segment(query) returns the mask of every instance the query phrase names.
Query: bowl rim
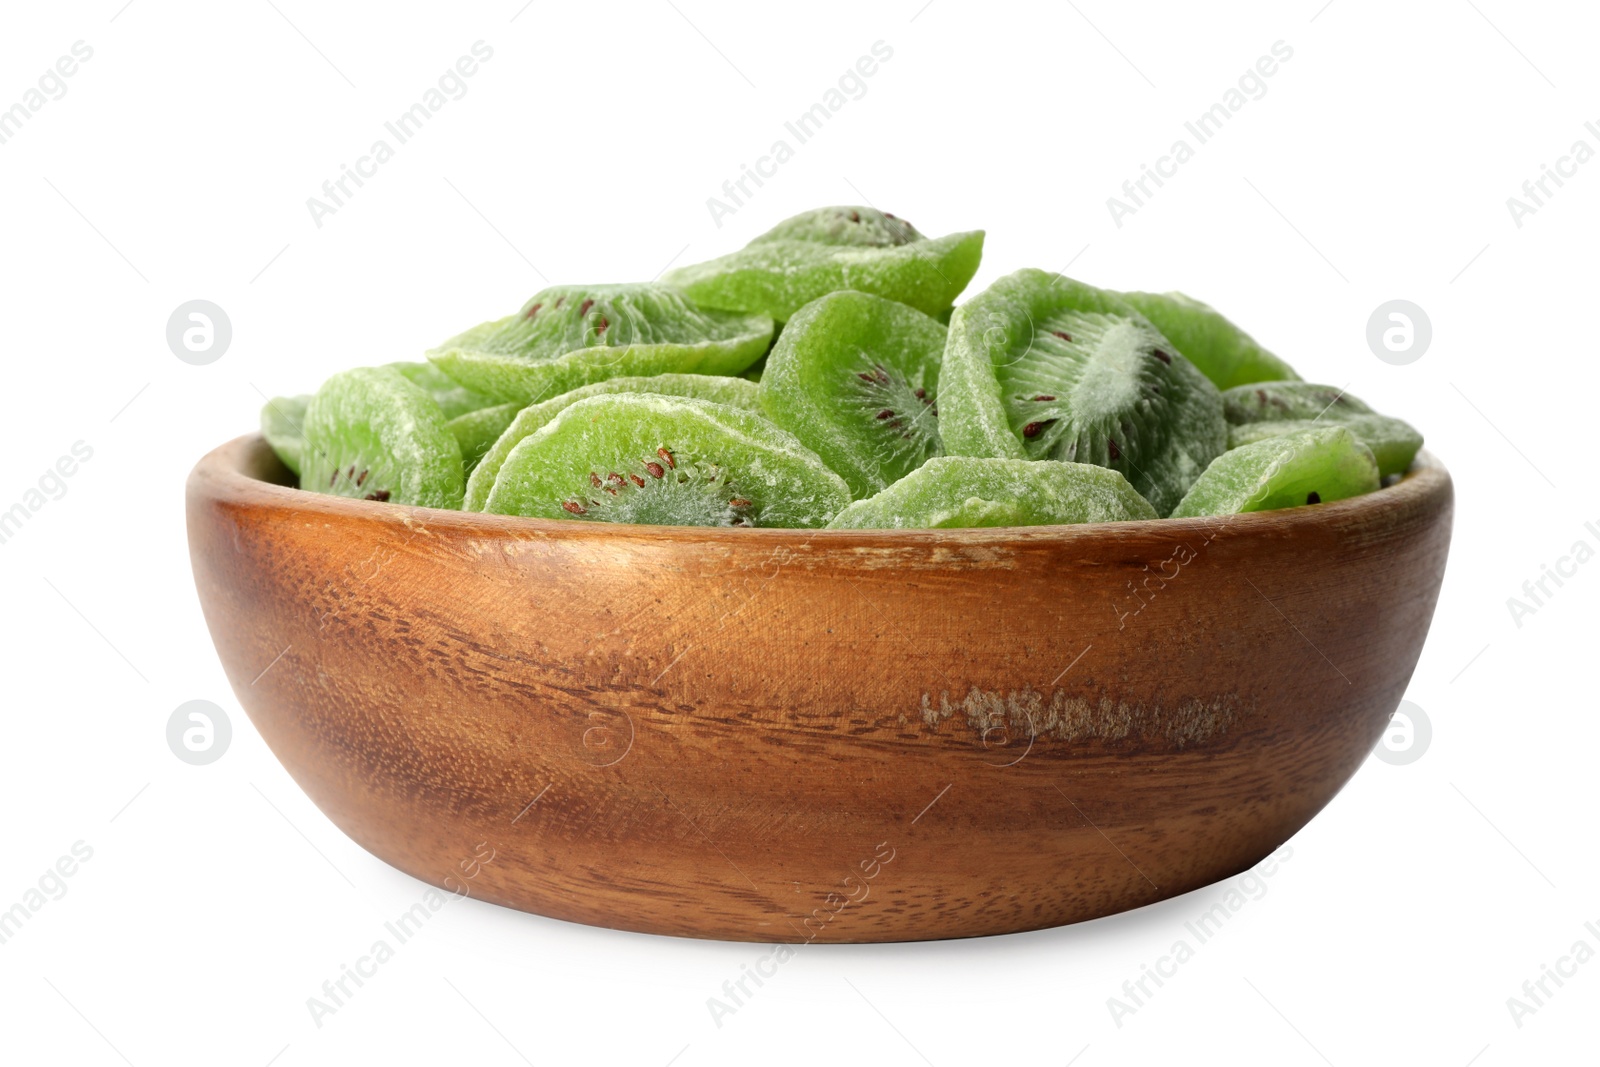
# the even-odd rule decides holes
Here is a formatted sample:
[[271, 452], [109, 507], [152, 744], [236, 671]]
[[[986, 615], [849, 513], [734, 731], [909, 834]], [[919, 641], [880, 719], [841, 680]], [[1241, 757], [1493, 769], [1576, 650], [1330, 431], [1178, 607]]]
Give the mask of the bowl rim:
[[560, 538], [636, 540], [726, 546], [824, 543], [837, 546], [922, 547], [931, 545], [996, 546], [1083, 540], [1112, 541], [1217, 533], [1224, 527], [1232, 534], [1279, 533], [1323, 526], [1382, 525], [1418, 508], [1430, 510], [1453, 500], [1453, 484], [1447, 468], [1427, 450], [1419, 450], [1411, 467], [1394, 482], [1370, 493], [1333, 502], [1230, 515], [1148, 519], [1057, 525], [939, 529], [857, 529], [694, 527], [625, 524], [513, 516], [372, 501], [312, 492], [271, 480], [272, 473], [289, 473], [259, 432], [239, 436], [204, 454], [188, 477], [188, 495], [231, 505], [351, 520], [410, 521], [414, 515], [432, 532], [450, 531], [481, 537], [519, 539], [531, 535]]

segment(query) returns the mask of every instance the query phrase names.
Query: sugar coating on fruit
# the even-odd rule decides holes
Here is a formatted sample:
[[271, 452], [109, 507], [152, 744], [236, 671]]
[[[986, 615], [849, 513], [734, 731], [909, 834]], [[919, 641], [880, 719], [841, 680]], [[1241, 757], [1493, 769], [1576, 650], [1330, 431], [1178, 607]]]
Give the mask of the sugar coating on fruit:
[[941, 433], [946, 451], [953, 454], [1090, 463], [1118, 470], [1163, 514], [1171, 509], [1214, 457], [1226, 449], [1226, 428], [1219, 391], [1158, 330], [1116, 295], [1045, 271], [1025, 270], [1003, 278], [955, 311], [942, 370]]
[[1234, 514], [1331, 502], [1371, 492], [1379, 487], [1378, 465], [1371, 451], [1343, 426], [1332, 426], [1271, 437], [1228, 451], [1214, 461], [1172, 513], [1172, 517]]
[[1287, 363], [1269, 351], [1211, 306], [1178, 292], [1154, 293], [1134, 291], [1118, 294], [1149, 320], [1170, 342], [1220, 389], [1225, 390], [1241, 384], [1278, 380], [1296, 380], [1300, 377]]
[[751, 526], [822, 527], [849, 500], [848, 486], [796, 438], [756, 415], [731, 406], [690, 398], [620, 392], [576, 401], [510, 451], [489, 494], [485, 510], [497, 513], [590, 521], [661, 522], [684, 526]]
[[582, 385], [622, 376], [673, 373], [732, 375], [743, 371], [766, 353], [774, 323], [767, 315], [713, 310], [696, 305], [675, 287], [653, 283], [551, 287], [535, 295], [514, 315], [477, 326], [449, 340], [427, 354], [430, 360], [452, 379], [498, 400], [534, 403]]
[[889, 529], [1018, 526], [1157, 519], [1155, 509], [1116, 471], [1096, 465], [1043, 461], [940, 456], [872, 497], [849, 504], [829, 525], [831, 529]]
[[766, 313], [782, 323], [813, 299], [838, 290], [856, 290], [880, 295], [934, 316], [948, 309], [976, 272], [982, 255], [983, 231], [971, 231], [929, 239], [903, 220], [865, 207], [822, 208], [788, 219], [732, 254], [671, 271], [664, 278], [704, 306]]
[[654, 376], [617, 378], [581, 387], [519, 410], [484, 451], [467, 482], [463, 506], [465, 510], [482, 511], [502, 466], [513, 449], [522, 441], [546, 425], [568, 406], [593, 396], [617, 393], [645, 393], [701, 399], [750, 411], [757, 410], [757, 385], [741, 378], [691, 374], [664, 374]]
[[459, 508], [462, 499], [463, 467], [459, 445], [432, 396], [390, 366], [347, 370], [328, 379], [311, 399], [306, 412], [300, 484], [303, 489], [340, 496], [440, 508]]
[[942, 451], [937, 424], [938, 375], [946, 340], [946, 328], [913, 308], [865, 293], [844, 291], [826, 295], [802, 307], [785, 327], [769, 357], [759, 393], [760, 410], [767, 418], [793, 433], [843, 477], [856, 497], [866, 497], [888, 486]]

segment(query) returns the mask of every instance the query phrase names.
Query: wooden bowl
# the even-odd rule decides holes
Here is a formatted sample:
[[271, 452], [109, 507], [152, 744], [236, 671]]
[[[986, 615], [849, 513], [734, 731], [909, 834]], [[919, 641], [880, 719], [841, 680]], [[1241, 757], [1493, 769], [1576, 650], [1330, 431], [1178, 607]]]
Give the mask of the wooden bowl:
[[707, 530], [523, 519], [379, 504], [301, 492], [259, 437], [245, 437], [205, 455], [187, 481], [188, 532], [196, 584], [214, 642], [240, 702], [285, 768], [336, 825], [374, 855], [433, 886], [552, 917], [650, 933], [770, 942], [870, 942], [975, 936], [1057, 926], [1137, 907], [1234, 875], [1266, 856], [1321, 810], [1368, 755], [1406, 689], [1433, 614], [1449, 547], [1453, 492], [1447, 471], [1426, 453], [1399, 484], [1344, 502], [1230, 517], [994, 530], [896, 531]]

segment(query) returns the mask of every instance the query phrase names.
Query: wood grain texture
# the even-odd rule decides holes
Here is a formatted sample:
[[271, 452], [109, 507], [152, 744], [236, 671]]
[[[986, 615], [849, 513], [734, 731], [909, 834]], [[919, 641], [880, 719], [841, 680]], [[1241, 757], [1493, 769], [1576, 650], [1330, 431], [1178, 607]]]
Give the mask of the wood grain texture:
[[939, 531], [684, 530], [508, 518], [355, 501], [297, 491], [261, 439], [248, 436], [207, 454], [188, 479], [188, 531], [197, 588], [217, 650], [240, 701], [279, 760], [332, 821], [377, 857], [429, 883], [523, 910], [606, 927], [730, 940], [864, 942], [977, 936], [1065, 924], [1140, 906], [1232, 875], [1259, 861], [1318, 813], [1368, 755], [1403, 694], [1425, 639], [1445, 567], [1453, 507], [1449, 474], [1425, 453], [1401, 483], [1351, 501], [1256, 515], [1073, 527]]

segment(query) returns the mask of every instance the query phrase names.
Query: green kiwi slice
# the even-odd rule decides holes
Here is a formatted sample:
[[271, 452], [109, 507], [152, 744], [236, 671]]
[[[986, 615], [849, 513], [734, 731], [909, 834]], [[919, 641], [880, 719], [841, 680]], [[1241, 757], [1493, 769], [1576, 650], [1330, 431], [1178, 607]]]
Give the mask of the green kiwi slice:
[[1233, 514], [1330, 502], [1367, 493], [1379, 488], [1378, 464], [1371, 451], [1343, 426], [1330, 426], [1266, 438], [1229, 451], [1215, 459], [1174, 510], [1171, 517]]
[[848, 486], [796, 438], [749, 411], [698, 399], [631, 393], [592, 396], [568, 406], [538, 432], [518, 443], [505, 460], [487, 500], [487, 512], [561, 519], [681, 526], [822, 527], [849, 502]]
[[780, 322], [787, 321], [800, 307], [829, 292], [847, 289], [872, 293], [910, 306], [933, 317], [947, 310], [974, 275], [981, 259], [984, 231], [967, 231], [929, 240], [903, 219], [870, 208], [845, 206], [816, 209], [787, 219], [737, 252], [669, 272], [664, 280], [682, 288], [702, 306], [766, 314]]
[[1231, 425], [1273, 420], [1288, 420], [1337, 419], [1345, 416], [1372, 413], [1372, 409], [1359, 399], [1335, 387], [1300, 381], [1262, 381], [1233, 387], [1223, 392], [1224, 416]]
[[1286, 362], [1269, 351], [1212, 307], [1179, 292], [1158, 293], [1124, 292], [1119, 295], [1152, 323], [1171, 343], [1222, 391], [1246, 383], [1280, 380], [1298, 380], [1299, 376]]
[[550, 287], [534, 295], [517, 314], [472, 328], [429, 352], [427, 357], [454, 381], [500, 401], [530, 404], [586, 384], [617, 377], [677, 372], [732, 376], [749, 367], [767, 351], [774, 325], [769, 316], [702, 309], [671, 286], [649, 283], [634, 284]]
[[841, 291], [818, 298], [797, 311], [785, 326], [768, 360], [759, 393], [762, 414], [804, 442], [846, 481], [856, 498], [872, 496], [942, 452], [937, 424], [937, 379], [947, 337], [947, 328], [913, 308], [863, 292]]
[[496, 404], [495, 399], [471, 389], [454, 380], [432, 363], [417, 361], [405, 361], [387, 364], [424, 390], [435, 400], [447, 420]]
[[801, 241], [843, 247], [874, 248], [890, 248], [903, 246], [928, 239], [910, 223], [891, 214], [865, 207], [835, 206], [809, 210], [786, 219], [750, 242], [751, 246], [787, 241]]
[[848, 505], [829, 524], [830, 529], [950, 528], [1072, 524], [1158, 518], [1155, 509], [1116, 470], [1089, 464], [972, 457], [935, 457], [876, 495]]
[[308, 394], [288, 397], [281, 396], [269, 399], [260, 411], [260, 427], [262, 436], [286, 467], [295, 475], [299, 475], [304, 444], [303, 427], [306, 410], [312, 397]]
[[1270, 437], [1331, 425], [1345, 426], [1374, 453], [1383, 477], [1408, 470], [1423, 442], [1423, 436], [1407, 422], [1374, 412], [1366, 403], [1336, 387], [1298, 382], [1261, 382], [1229, 389], [1223, 393], [1224, 414], [1230, 424], [1229, 443], [1231, 449]]
[[470, 476], [485, 455], [523, 409], [521, 404], [513, 402], [473, 410], [450, 419], [446, 426], [456, 438], [461, 451], [465, 474]]
[[1229, 427], [1229, 449], [1235, 449], [1269, 438], [1331, 426], [1339, 426], [1348, 430], [1374, 454], [1381, 477], [1402, 473], [1410, 467], [1422, 443], [1422, 437], [1410, 424], [1392, 417], [1374, 414], [1352, 416], [1338, 420], [1291, 420], [1258, 422]]
[[347, 370], [328, 379], [311, 399], [305, 416], [300, 488], [334, 495], [420, 506], [459, 509], [462, 500], [463, 468], [459, 446], [434, 398], [391, 366]]
[[763, 357], [740, 373], [738, 376], [752, 382], [759, 383], [763, 377], [768, 357], [764, 355]]
[[1217, 455], [1226, 450], [1227, 432], [1219, 391], [1151, 323], [1116, 295], [1052, 273], [1029, 269], [1010, 274], [954, 310], [941, 371], [939, 431], [947, 454], [983, 457], [1042, 459], [1092, 463], [1119, 471], [1163, 515], [1173, 507]]
[[740, 378], [690, 374], [665, 374], [656, 376], [616, 378], [575, 389], [537, 404], [518, 410], [471, 470], [462, 507], [470, 511], [483, 511], [501, 468], [513, 449], [523, 440], [544, 427], [568, 406], [593, 396], [620, 393], [644, 393], [694, 398], [727, 405], [751, 412], [758, 411], [756, 384]]

